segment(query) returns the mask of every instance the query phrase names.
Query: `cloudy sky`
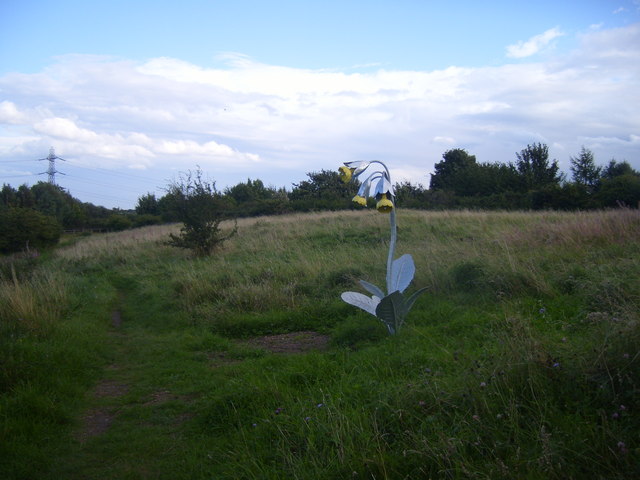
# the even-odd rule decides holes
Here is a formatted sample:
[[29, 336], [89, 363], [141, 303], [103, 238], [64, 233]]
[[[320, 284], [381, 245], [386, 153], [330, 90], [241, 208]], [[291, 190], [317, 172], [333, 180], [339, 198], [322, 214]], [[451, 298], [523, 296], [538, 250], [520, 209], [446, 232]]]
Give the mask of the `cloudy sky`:
[[516, 153], [535, 141], [547, 144], [565, 172], [583, 145], [593, 151], [600, 165], [615, 157], [640, 169], [640, 0], [539, 0], [535, 2], [427, 0], [222, 1], [174, 0], [3, 0], [0, 4], [0, 182], [16, 186], [46, 180], [48, 148], [67, 161], [56, 161], [56, 182], [82, 200], [109, 207], [132, 208], [140, 195], [150, 192], [162, 195], [162, 188], [180, 172], [201, 167], [221, 190], [252, 177], [273, 186], [290, 188], [313, 171], [336, 168], [344, 161], [379, 159], [390, 165], [394, 181], [407, 180], [429, 186], [429, 173], [448, 148], [465, 148], [482, 162], [513, 162]]

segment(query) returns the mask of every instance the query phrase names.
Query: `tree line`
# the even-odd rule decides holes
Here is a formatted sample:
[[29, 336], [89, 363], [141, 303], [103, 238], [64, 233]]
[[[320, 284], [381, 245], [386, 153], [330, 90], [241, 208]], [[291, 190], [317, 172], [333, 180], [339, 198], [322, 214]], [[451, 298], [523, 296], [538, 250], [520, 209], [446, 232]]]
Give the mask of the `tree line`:
[[[395, 185], [396, 205], [402, 208], [433, 209], [558, 209], [569, 210], [607, 208], [622, 206], [638, 208], [640, 200], [640, 174], [626, 161], [611, 160], [605, 165], [597, 165], [593, 153], [583, 147], [578, 155], [570, 158], [571, 179], [560, 171], [557, 160], [550, 160], [547, 144], [534, 143], [517, 153], [514, 162], [482, 163], [464, 149], [456, 148], [446, 151], [435, 165], [428, 187], [403, 181]], [[154, 224], [184, 221], [185, 201], [193, 184], [185, 181], [170, 183], [161, 197], [149, 192], [139, 197], [134, 210], [111, 209], [82, 202], [60, 187], [42, 181], [32, 186], [22, 185], [16, 189], [5, 183], [0, 191], [0, 254], [23, 250], [27, 247], [40, 248], [55, 244], [64, 230], [87, 230], [114, 231]], [[231, 218], [326, 210], [336, 210], [357, 208], [350, 200], [356, 195], [359, 185], [352, 182], [344, 185], [336, 171], [323, 170], [307, 173], [307, 178], [293, 185], [291, 191], [266, 185], [259, 179], [251, 179], [220, 191], [213, 181], [204, 181], [200, 169], [196, 173], [200, 185], [207, 187], [206, 194], [212, 200], [207, 205], [219, 212], [218, 218]]]
[[598, 166], [591, 151], [583, 147], [578, 155], [570, 158], [571, 180], [567, 179], [565, 174], [560, 171], [557, 160], [550, 160], [547, 144], [535, 143], [516, 153], [516, 161], [507, 163], [479, 163], [474, 155], [469, 154], [466, 150], [457, 148], [445, 152], [441, 161], [435, 164], [435, 170], [432, 175], [429, 190], [413, 188], [410, 184], [401, 186], [398, 201], [415, 208], [461, 208], [508, 209], [558, 209], [569, 210], [607, 208], [621, 206], [637, 208], [640, 201], [640, 173], [634, 170], [628, 162], [613, 159], [603, 166]]

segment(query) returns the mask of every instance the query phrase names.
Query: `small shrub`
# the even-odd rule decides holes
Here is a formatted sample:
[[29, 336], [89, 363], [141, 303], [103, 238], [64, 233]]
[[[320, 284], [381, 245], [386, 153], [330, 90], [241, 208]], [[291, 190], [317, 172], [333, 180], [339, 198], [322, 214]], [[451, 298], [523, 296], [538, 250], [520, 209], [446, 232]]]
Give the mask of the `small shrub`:
[[172, 203], [177, 219], [184, 223], [179, 235], [170, 234], [170, 239], [167, 243], [172, 246], [192, 250], [196, 256], [208, 256], [225, 241], [237, 233], [237, 223], [232, 231], [224, 237], [221, 233], [220, 225], [224, 218], [224, 202], [222, 197], [216, 189], [215, 182], [208, 182], [202, 178], [202, 172], [199, 168], [195, 173], [188, 172], [169, 185], [167, 196], [172, 197]]

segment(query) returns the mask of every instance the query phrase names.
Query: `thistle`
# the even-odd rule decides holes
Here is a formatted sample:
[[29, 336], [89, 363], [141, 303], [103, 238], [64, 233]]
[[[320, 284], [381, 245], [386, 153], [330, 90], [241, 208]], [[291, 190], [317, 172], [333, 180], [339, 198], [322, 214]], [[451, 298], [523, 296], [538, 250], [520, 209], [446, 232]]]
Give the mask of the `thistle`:
[[387, 294], [380, 288], [363, 280], [359, 280], [362, 287], [373, 296], [369, 296], [356, 292], [345, 292], [340, 296], [345, 302], [355, 306], [375, 316], [384, 323], [391, 335], [397, 333], [419, 295], [427, 289], [421, 288], [406, 299], [403, 294], [412, 281], [415, 273], [415, 266], [411, 254], [406, 254], [394, 260], [395, 245], [397, 238], [396, 211], [394, 201], [394, 193], [389, 171], [385, 164], [379, 161], [369, 162], [348, 162], [339, 168], [340, 176], [345, 183], [359, 177], [374, 164], [380, 165], [383, 169], [374, 171], [362, 182], [359, 190], [353, 201], [359, 205], [366, 206], [366, 199], [371, 196], [377, 201], [376, 208], [380, 213], [390, 213], [390, 224], [391, 234], [387, 264], [386, 280]]

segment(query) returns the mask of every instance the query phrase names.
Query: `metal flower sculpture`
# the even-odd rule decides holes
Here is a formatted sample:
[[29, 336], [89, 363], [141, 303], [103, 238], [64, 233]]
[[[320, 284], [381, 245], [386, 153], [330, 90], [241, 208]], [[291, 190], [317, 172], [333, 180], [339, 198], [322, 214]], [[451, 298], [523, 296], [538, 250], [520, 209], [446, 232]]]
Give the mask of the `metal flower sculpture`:
[[401, 327], [406, 317], [419, 295], [424, 292], [427, 288], [420, 289], [407, 298], [403, 294], [412, 281], [415, 273], [415, 266], [411, 254], [406, 254], [394, 260], [395, 245], [397, 238], [396, 214], [394, 202], [394, 193], [388, 169], [384, 163], [377, 161], [365, 161], [347, 162], [339, 168], [340, 176], [345, 183], [359, 177], [375, 164], [381, 166], [381, 170], [371, 171], [367, 178], [363, 181], [357, 194], [352, 200], [357, 204], [366, 206], [368, 197], [375, 197], [377, 210], [382, 213], [389, 213], [391, 234], [387, 264], [386, 280], [387, 294], [379, 287], [363, 280], [359, 284], [373, 296], [369, 296], [356, 292], [345, 292], [340, 296], [345, 302], [355, 306], [375, 316], [384, 323], [390, 334], [396, 334]]

